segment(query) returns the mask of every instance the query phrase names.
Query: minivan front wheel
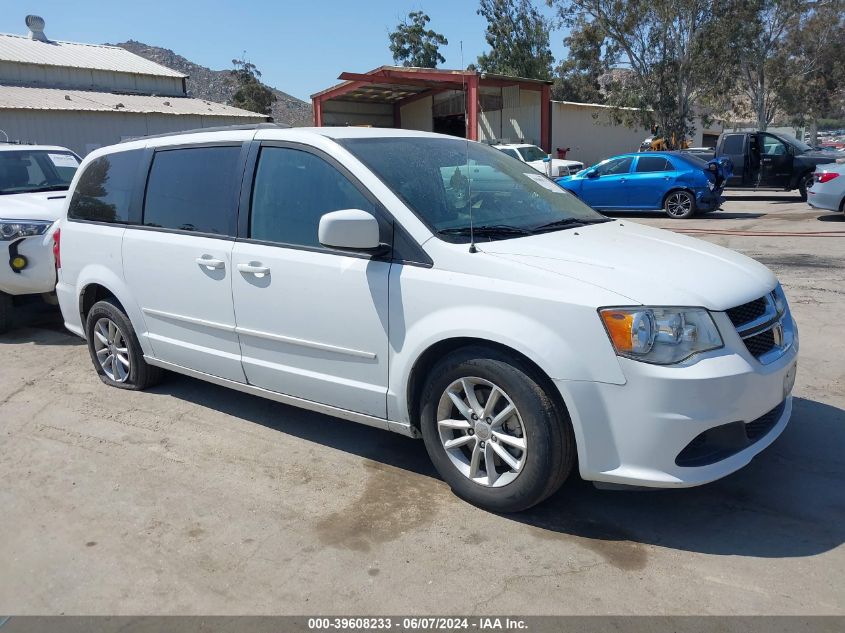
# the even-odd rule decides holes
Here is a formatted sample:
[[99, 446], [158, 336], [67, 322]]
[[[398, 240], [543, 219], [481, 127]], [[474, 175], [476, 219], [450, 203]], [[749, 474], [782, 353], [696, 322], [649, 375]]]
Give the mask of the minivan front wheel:
[[86, 321], [86, 336], [92, 361], [99, 377], [106, 385], [131, 390], [141, 390], [160, 382], [161, 370], [146, 363], [138, 340], [130, 321], [118, 305], [109, 300], [96, 302], [89, 312]]
[[468, 348], [447, 356], [432, 369], [424, 389], [421, 404], [421, 428], [428, 453], [440, 474], [457, 495], [476, 505], [497, 512], [513, 512], [523, 510], [540, 502], [560, 488], [575, 463], [574, 441], [568, 416], [545, 391], [531, 369], [497, 351], [480, 348]]

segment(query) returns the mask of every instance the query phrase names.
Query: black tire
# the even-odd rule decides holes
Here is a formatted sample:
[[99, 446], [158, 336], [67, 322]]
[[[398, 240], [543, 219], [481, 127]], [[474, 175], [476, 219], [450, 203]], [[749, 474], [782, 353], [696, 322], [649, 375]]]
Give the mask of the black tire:
[[12, 297], [6, 293], [0, 292], [0, 334], [6, 333], [10, 328], [12, 324], [12, 315], [14, 307]]
[[[447, 355], [431, 369], [422, 392], [420, 407], [421, 429], [427, 451], [437, 471], [459, 497], [481, 508], [500, 513], [518, 512], [538, 504], [559, 489], [568, 476], [577, 460], [574, 436], [568, 414], [542, 387], [543, 379], [517, 359], [498, 351], [481, 347], [468, 347]], [[488, 381], [500, 387], [516, 407], [524, 429], [524, 437], [527, 448], [521, 469], [513, 480], [498, 487], [491, 487], [477, 483], [460, 471], [450, 458], [441, 440], [437, 419], [438, 406], [448, 387], [458, 380], [471, 377]]]
[[[130, 390], [143, 390], [160, 382], [163, 372], [160, 368], [152, 366], [146, 363], [143, 357], [143, 353], [136, 334], [128, 317], [114, 301], [106, 299], [94, 304], [87, 315], [85, 330], [89, 351], [95, 370], [102, 381], [106, 384], [113, 387]], [[117, 326], [128, 351], [129, 372], [124, 381], [116, 380], [108, 375], [98, 359], [94, 341], [95, 334], [94, 329], [102, 319], [108, 319]]]
[[695, 198], [690, 192], [682, 190], [668, 192], [664, 200], [663, 206], [664, 210], [669, 217], [675, 219], [687, 219], [693, 217], [697, 211]]
[[813, 182], [813, 175], [811, 172], [800, 177], [798, 185], [799, 195], [800, 193], [801, 200], [806, 202], [808, 198], [808, 189], [812, 186]]

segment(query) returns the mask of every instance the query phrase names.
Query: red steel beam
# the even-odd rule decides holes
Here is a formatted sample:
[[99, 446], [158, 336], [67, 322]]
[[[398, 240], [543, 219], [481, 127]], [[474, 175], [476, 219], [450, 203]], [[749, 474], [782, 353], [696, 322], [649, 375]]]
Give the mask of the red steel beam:
[[312, 100], [312, 104], [314, 123], [315, 127], [322, 127], [322, 103], [320, 97], [313, 97]]
[[[345, 72], [339, 76], [339, 79], [347, 81], [357, 82], [363, 85], [382, 84], [390, 84], [414, 86], [433, 87], [432, 83], [436, 83], [440, 86], [446, 85], [458, 87], [462, 87], [461, 77], [452, 77], [450, 81], [446, 81], [442, 80], [434, 81], [422, 79], [353, 73]], [[331, 92], [326, 94], [334, 96]]]
[[478, 97], [479, 79], [477, 75], [471, 75], [467, 77], [467, 95], [466, 93], [467, 108], [466, 135], [467, 139], [474, 141], [478, 139]]

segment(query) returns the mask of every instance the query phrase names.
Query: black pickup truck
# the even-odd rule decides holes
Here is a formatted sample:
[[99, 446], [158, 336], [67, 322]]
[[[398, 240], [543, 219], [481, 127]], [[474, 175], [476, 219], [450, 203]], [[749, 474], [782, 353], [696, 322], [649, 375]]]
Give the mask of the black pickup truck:
[[803, 200], [807, 200], [807, 190], [812, 184], [813, 173], [817, 165], [835, 162], [841, 155], [831, 152], [816, 152], [807, 144], [787, 134], [756, 131], [758, 132], [723, 132], [719, 137], [715, 151], [715, 158], [728, 157], [733, 164], [733, 175], [727, 182], [727, 188], [755, 188], [759, 189], [798, 190]]

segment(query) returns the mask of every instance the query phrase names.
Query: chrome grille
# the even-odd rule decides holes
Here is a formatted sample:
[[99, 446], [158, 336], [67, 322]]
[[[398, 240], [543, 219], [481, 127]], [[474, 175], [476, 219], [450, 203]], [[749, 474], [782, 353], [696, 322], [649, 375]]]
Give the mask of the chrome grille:
[[736, 307], [726, 310], [727, 315], [737, 330], [750, 354], [763, 364], [772, 362], [781, 356], [792, 344], [794, 337], [794, 331], [791, 317], [786, 306], [785, 298], [781, 295], [781, 311], [779, 311], [775, 293], [782, 292], [779, 287], [775, 291], [764, 296]]
[[766, 313], [767, 303], [765, 298], [760, 298], [727, 310], [727, 314], [734, 326], [738, 328], [762, 316]]
[[758, 358], [775, 347], [775, 338], [771, 329], [750, 337], [744, 340], [747, 348], [751, 354]]

